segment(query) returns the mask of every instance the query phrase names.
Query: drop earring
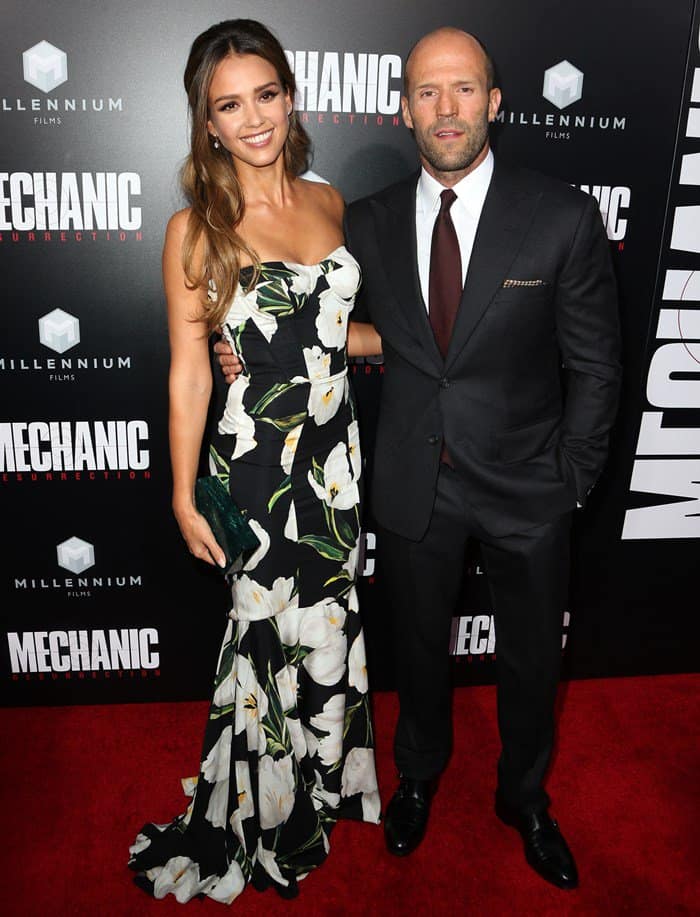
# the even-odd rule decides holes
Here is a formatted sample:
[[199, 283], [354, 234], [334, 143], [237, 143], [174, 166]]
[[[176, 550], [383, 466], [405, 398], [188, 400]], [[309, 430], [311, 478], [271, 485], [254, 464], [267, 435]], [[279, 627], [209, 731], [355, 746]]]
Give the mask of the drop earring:
[[220, 143], [219, 138], [215, 135], [213, 135], [213, 145], [215, 150], [218, 150], [220, 147]]

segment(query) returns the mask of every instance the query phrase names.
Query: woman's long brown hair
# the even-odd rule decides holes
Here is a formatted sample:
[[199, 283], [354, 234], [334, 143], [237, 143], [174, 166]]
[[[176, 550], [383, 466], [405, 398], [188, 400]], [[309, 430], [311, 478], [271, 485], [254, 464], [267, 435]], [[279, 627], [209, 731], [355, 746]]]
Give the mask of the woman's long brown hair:
[[[275, 69], [283, 89], [294, 100], [296, 87], [293, 74], [280, 43], [265, 26], [255, 20], [237, 19], [225, 21], [211, 27], [196, 38], [191, 49], [184, 76], [191, 117], [191, 149], [181, 173], [182, 185], [191, 208], [182, 250], [183, 265], [188, 285], [202, 291], [202, 313], [197, 318], [205, 321], [210, 330], [220, 325], [226, 314], [239, 283], [241, 255], [252, 261], [256, 275], [260, 265], [256, 252], [250, 248], [237, 231], [245, 210], [243, 193], [231, 156], [223, 146], [215, 148], [207, 128], [209, 118], [208, 93], [216, 66], [230, 54], [254, 54], [268, 61]], [[290, 175], [297, 176], [306, 169], [310, 145], [308, 136], [292, 110], [284, 152], [285, 167]], [[217, 295], [208, 295], [214, 289]]]

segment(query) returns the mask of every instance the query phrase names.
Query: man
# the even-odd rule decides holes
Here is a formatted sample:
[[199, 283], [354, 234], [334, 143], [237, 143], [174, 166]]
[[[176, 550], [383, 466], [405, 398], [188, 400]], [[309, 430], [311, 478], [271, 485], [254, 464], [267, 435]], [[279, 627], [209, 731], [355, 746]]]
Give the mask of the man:
[[552, 748], [555, 696], [559, 673], [562, 617], [567, 595], [570, 521], [573, 508], [583, 504], [601, 469], [616, 408], [619, 383], [617, 308], [607, 242], [595, 201], [557, 181], [496, 162], [489, 147], [488, 124], [495, 119], [501, 100], [488, 54], [475, 37], [454, 28], [441, 28], [419, 40], [406, 60], [403, 120], [413, 132], [422, 165], [420, 173], [349, 206], [346, 221], [347, 243], [363, 269], [363, 292], [353, 317], [374, 324], [382, 339], [385, 366], [374, 460], [373, 512], [378, 525], [383, 567], [394, 608], [400, 713], [395, 740], [395, 758], [402, 779], [386, 811], [385, 834], [389, 850], [398, 856], [412, 852], [424, 837], [433, 786], [449, 758], [451, 734], [449, 644], [450, 626], [463, 575], [465, 544], [471, 537], [480, 543], [493, 601], [497, 635], [498, 719], [503, 749], [498, 764], [497, 816], [520, 831], [528, 862], [543, 878], [564, 889], [577, 886], [576, 864], [556, 823], [550, 818], [543, 783]]

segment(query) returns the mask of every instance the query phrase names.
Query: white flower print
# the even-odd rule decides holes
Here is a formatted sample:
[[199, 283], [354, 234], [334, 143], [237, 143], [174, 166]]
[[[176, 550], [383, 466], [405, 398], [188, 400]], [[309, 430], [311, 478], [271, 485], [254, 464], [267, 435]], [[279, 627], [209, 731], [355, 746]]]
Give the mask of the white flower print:
[[314, 807], [317, 811], [323, 807], [333, 810], [339, 806], [341, 797], [340, 794], [329, 791], [324, 788], [323, 779], [318, 771], [314, 771], [315, 779], [315, 784], [311, 791], [312, 800]]
[[254, 289], [245, 294], [240, 286], [226, 316], [223, 328], [223, 336], [234, 346], [231, 330], [250, 320], [254, 323], [269, 343], [277, 330], [277, 320], [274, 315], [260, 310], [257, 305], [257, 292], [263, 289], [266, 284], [263, 282]]
[[288, 518], [283, 533], [285, 538], [296, 543], [298, 540], [298, 531], [296, 513], [294, 502], [292, 501], [289, 508]]
[[226, 404], [223, 415], [218, 423], [218, 431], [223, 435], [231, 434], [236, 436], [235, 448], [231, 459], [235, 460], [255, 448], [257, 444], [255, 437], [255, 421], [246, 411], [243, 404], [243, 399], [250, 382], [250, 377], [242, 375], [232, 384], [228, 388]]
[[236, 735], [246, 731], [247, 747], [250, 752], [260, 746], [260, 736], [264, 734], [260, 724], [267, 714], [268, 710], [268, 698], [259, 684], [254, 670], [249, 660], [241, 655], [237, 655], [236, 678], [239, 694], [235, 709], [234, 725]]
[[297, 702], [297, 671], [296, 666], [290, 665], [284, 665], [275, 675], [275, 681], [279, 695], [281, 705], [284, 712], [296, 708]]
[[226, 816], [228, 804], [229, 792], [229, 778], [216, 783], [209, 799], [205, 817], [215, 828], [224, 828], [226, 823]]
[[318, 278], [321, 273], [321, 269], [319, 264], [305, 265], [304, 264], [292, 263], [293, 271], [293, 279], [289, 286], [293, 293], [299, 294], [311, 292], [316, 285]]
[[320, 294], [318, 298], [319, 304], [319, 311], [316, 321], [316, 327], [319, 339], [325, 347], [339, 350], [345, 347], [347, 336], [347, 322], [352, 305], [338, 296], [332, 288]]
[[279, 694], [282, 709], [285, 714], [285, 720], [295, 757], [299, 762], [307, 753], [307, 747], [303, 729], [299, 720], [296, 716], [287, 716], [288, 712], [296, 710], [297, 702], [297, 680], [298, 672], [295, 665], [285, 665], [275, 674], [275, 680]]
[[298, 443], [303, 427], [303, 423], [295, 427], [287, 433], [285, 438], [280, 461], [282, 467], [286, 474], [291, 474], [292, 467]]
[[287, 820], [293, 808], [295, 793], [295, 783], [292, 754], [275, 761], [270, 755], [265, 755], [260, 760], [258, 773], [259, 791], [260, 825], [263, 830], [273, 828]]
[[305, 732], [299, 719], [295, 717], [285, 717], [285, 721], [296, 760], [301, 761], [309, 752]]
[[260, 545], [249, 558], [242, 569], [246, 571], [251, 571], [255, 569], [268, 552], [270, 545], [270, 536], [258, 521], [250, 517], [248, 521], [253, 531], [260, 541]]
[[318, 741], [318, 755], [324, 765], [328, 767], [338, 762], [341, 758], [345, 707], [345, 696], [342, 692], [331, 697], [324, 705], [322, 712], [310, 718], [310, 722], [312, 726], [327, 734]]
[[299, 640], [302, 645], [316, 649], [321, 647], [330, 642], [336, 632], [342, 631], [345, 622], [346, 612], [334, 599], [327, 597], [315, 605], [308, 608], [303, 609], [300, 617]]
[[210, 751], [202, 765], [202, 775], [207, 782], [216, 784], [210, 796], [205, 817], [215, 827], [224, 828], [226, 821], [226, 814], [228, 801], [232, 730], [232, 726], [227, 726], [222, 732], [217, 742]]
[[307, 369], [307, 378], [312, 381], [328, 378], [330, 374], [331, 354], [323, 351], [318, 345], [311, 348], [303, 348], [303, 354]]
[[319, 743], [317, 738], [310, 729], [302, 726], [302, 728], [306, 742], [307, 752], [311, 759], [317, 752]]
[[232, 732], [232, 727], [229, 725], [223, 730], [216, 743], [211, 749], [201, 766], [201, 774], [208, 783], [215, 783], [229, 779]]
[[279, 577], [272, 583], [272, 588], [268, 589], [243, 573], [233, 582], [232, 589], [234, 608], [239, 616], [243, 616], [248, 620], [259, 620], [271, 617], [290, 607], [298, 606], [298, 596], [291, 597], [294, 589], [294, 578]]
[[307, 474], [307, 478], [317, 497], [325, 502], [327, 506], [336, 509], [347, 510], [359, 503], [359, 488], [350, 471], [345, 443], [338, 443], [330, 452], [324, 464], [323, 471], [324, 486], [317, 483], [311, 470]]
[[312, 679], [318, 684], [329, 686], [336, 684], [344, 674], [346, 669], [346, 661], [347, 641], [346, 636], [342, 632], [336, 631], [326, 643], [314, 650], [304, 658], [303, 663]]
[[262, 838], [258, 839], [257, 854], [257, 860], [263, 867], [266, 873], [275, 881], [282, 885], [286, 886], [290, 883], [282, 875], [276, 861], [276, 855], [275, 851], [263, 849]]
[[207, 893], [216, 882], [218, 877], [213, 875], [200, 882], [199, 865], [186, 856], [177, 856], [168, 860], [163, 867], [152, 870], [149, 876], [154, 882], [153, 894], [155, 898], [161, 899], [171, 892], [179, 903], [185, 903], [197, 894]]
[[229, 865], [227, 871], [211, 889], [208, 893], [209, 897], [218, 902], [225, 904], [230, 904], [238, 897], [245, 887], [246, 883], [240, 866], [237, 861], [233, 860]]
[[134, 844], [129, 847], [129, 852], [132, 857], [143, 851], [145, 849], [151, 844], [151, 839], [146, 836], [146, 835], [139, 833], [136, 838]]
[[299, 631], [301, 616], [305, 610], [298, 607], [288, 608], [276, 617], [276, 621], [279, 631], [281, 641], [285, 646], [292, 647], [297, 644], [299, 637]]
[[308, 415], [314, 419], [317, 426], [322, 426], [335, 416], [344, 398], [347, 382], [347, 378], [343, 375], [339, 377], [331, 377], [327, 380], [321, 380], [311, 383], [310, 388], [308, 406]]
[[371, 793], [378, 790], [375, 766], [374, 752], [372, 748], [353, 747], [346, 756], [341, 779], [341, 796], [346, 797], [351, 796], [359, 792], [364, 793]]
[[[348, 573], [348, 577], [352, 580], [354, 580], [356, 574], [359, 555], [359, 538], [353, 549], [349, 553], [347, 561], [343, 565], [342, 569]], [[351, 610], [357, 610], [356, 608]]]
[[235, 764], [235, 768], [238, 804], [230, 819], [230, 823], [244, 850], [246, 849], [245, 837], [242, 824], [243, 820], [252, 817], [255, 813], [248, 761], [237, 760]]
[[378, 790], [373, 792], [363, 793], [361, 797], [363, 820], [372, 823], [378, 824], [380, 820], [381, 810], [381, 802]]
[[349, 675], [348, 682], [351, 687], [355, 687], [361, 694], [365, 694], [368, 689], [368, 684], [364, 638], [361, 630], [353, 643], [349, 653], [348, 659]]
[[362, 465], [359, 437], [359, 429], [357, 421], [352, 421], [348, 427], [348, 453], [352, 470], [353, 480], [357, 481], [360, 477]]
[[354, 296], [357, 291], [360, 281], [360, 277], [358, 264], [353, 260], [349, 260], [340, 267], [336, 267], [332, 272], [326, 275], [329, 286], [336, 295], [344, 299], [349, 299]]

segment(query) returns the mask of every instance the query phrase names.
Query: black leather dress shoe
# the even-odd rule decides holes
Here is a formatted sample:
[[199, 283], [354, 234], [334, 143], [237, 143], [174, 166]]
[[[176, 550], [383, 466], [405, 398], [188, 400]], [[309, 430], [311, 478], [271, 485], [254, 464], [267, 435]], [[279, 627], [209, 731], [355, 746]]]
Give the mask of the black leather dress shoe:
[[509, 807], [497, 800], [495, 810], [497, 815], [504, 823], [517, 829], [522, 837], [526, 860], [533, 869], [548, 882], [562, 889], [572, 889], [578, 886], [578, 874], [574, 859], [556, 821], [551, 818], [545, 808], [533, 813], [523, 813]]
[[416, 849], [424, 837], [430, 808], [431, 782], [426, 780], [414, 780], [402, 777], [398, 788], [387, 807], [384, 824], [385, 840], [388, 851], [397, 856], [406, 856]]

